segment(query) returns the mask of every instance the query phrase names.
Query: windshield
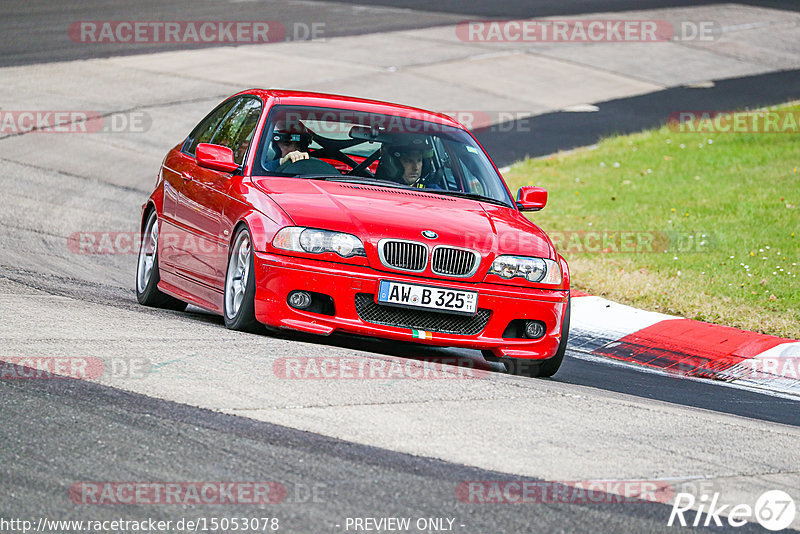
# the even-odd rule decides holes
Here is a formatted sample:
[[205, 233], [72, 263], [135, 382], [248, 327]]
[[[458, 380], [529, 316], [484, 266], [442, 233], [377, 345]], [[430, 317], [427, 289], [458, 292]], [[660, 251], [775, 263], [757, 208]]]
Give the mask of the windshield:
[[368, 180], [378, 185], [424, 189], [432, 193], [472, 196], [514, 206], [501, 179], [485, 153], [469, 134], [462, 129], [412, 118], [330, 108], [274, 106], [259, 144], [253, 175], [263, 176], [268, 175], [350, 180], [359, 181]]

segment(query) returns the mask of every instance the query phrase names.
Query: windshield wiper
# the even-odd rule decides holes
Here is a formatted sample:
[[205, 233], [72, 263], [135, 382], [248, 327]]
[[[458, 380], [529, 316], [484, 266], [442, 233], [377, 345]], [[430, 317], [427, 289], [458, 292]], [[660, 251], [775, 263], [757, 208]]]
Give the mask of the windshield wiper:
[[447, 190], [429, 189], [427, 192], [440, 194], [453, 196], [486, 202], [511, 208], [511, 206], [506, 202], [493, 198], [474, 193], [469, 193], [458, 191]]
[[336, 175], [326, 174], [283, 174], [283, 176], [286, 176], [298, 178], [316, 180], [326, 180], [337, 177]]
[[[294, 175], [284, 174], [283, 176], [287, 176], [305, 179], [353, 183], [376, 186], [407, 189], [414, 189], [406, 185], [392, 181], [375, 178], [343, 175], [317, 174], [300, 174]], [[431, 190], [426, 191], [431, 193]]]
[[354, 183], [367, 185], [397, 188], [408, 188], [408, 187], [395, 182], [375, 178], [348, 176], [343, 175], [341, 176], [334, 176], [320, 177], [326, 181], [343, 182]]

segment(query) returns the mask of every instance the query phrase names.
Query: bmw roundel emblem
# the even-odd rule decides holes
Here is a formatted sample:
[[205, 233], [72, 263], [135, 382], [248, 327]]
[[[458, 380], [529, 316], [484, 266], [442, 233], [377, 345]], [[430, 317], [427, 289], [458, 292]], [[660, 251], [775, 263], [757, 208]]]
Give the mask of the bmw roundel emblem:
[[421, 232], [423, 236], [429, 239], [435, 239], [439, 236], [438, 235], [437, 233], [430, 230], [425, 230]]

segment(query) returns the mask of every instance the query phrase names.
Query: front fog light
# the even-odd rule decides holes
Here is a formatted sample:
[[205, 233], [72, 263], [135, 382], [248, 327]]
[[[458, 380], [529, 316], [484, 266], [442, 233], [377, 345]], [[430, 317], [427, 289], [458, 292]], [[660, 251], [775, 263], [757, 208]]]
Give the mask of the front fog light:
[[292, 291], [289, 295], [287, 300], [289, 305], [296, 309], [305, 309], [309, 307], [312, 303], [312, 299], [309, 293], [304, 291]]
[[525, 327], [525, 335], [527, 338], [536, 339], [543, 337], [545, 333], [545, 325], [539, 321], [535, 321], [531, 320], [526, 322]]

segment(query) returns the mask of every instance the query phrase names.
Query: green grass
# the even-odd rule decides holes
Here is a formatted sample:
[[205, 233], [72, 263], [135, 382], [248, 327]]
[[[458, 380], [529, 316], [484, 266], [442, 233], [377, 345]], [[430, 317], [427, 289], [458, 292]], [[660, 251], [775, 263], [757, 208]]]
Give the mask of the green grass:
[[[598, 147], [517, 163], [504, 175], [513, 191], [524, 184], [545, 187], [550, 194], [546, 209], [529, 215], [532, 221], [561, 239], [557, 247], [571, 265], [572, 287], [638, 307], [796, 339], [800, 338], [800, 187], [800, 134], [698, 134], [678, 133], [666, 128], [602, 140]], [[558, 234], [572, 231], [615, 234], [618, 241], [620, 232], [652, 232], [656, 251], [623, 253], [581, 252], [587, 234]], [[778, 109], [800, 111], [796, 102]]]

